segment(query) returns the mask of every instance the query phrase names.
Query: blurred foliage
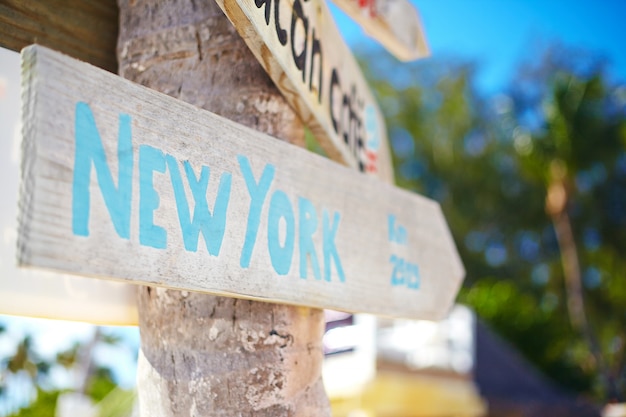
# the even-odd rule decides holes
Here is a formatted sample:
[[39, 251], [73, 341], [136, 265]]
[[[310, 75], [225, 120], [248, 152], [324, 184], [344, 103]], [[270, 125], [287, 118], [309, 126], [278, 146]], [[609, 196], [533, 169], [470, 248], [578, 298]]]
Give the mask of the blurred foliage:
[[62, 391], [56, 390], [46, 391], [37, 386], [36, 391], [36, 400], [27, 406], [14, 413], [11, 414], [7, 417], [37, 417], [52, 416], [56, 406], [57, 400]]
[[10, 334], [10, 324], [0, 323], [0, 341], [5, 346], [13, 344], [14, 350], [0, 360], [0, 415], [6, 415], [10, 417], [45, 416], [53, 415], [60, 395], [71, 392], [84, 393], [96, 406], [99, 416], [123, 417], [131, 414], [135, 397], [134, 392], [120, 389], [114, 374], [110, 368], [97, 363], [94, 358], [94, 350], [100, 346], [114, 346], [124, 341], [114, 333], [103, 332], [97, 327], [91, 339], [86, 342], [76, 341], [68, 348], [48, 357], [41, 354], [33, 336], [29, 334], [16, 338], [14, 334]]
[[99, 417], [127, 417], [134, 414], [128, 412], [134, 408], [137, 392], [133, 390], [124, 390], [117, 387], [112, 391], [98, 403], [100, 414], [99, 412]]
[[[468, 272], [459, 300], [472, 306], [480, 316], [561, 386], [605, 401], [611, 398], [624, 398], [626, 391], [626, 194], [626, 86], [611, 84], [605, 75], [605, 63], [589, 54], [558, 46], [549, 49], [532, 65], [523, 66], [508, 91], [487, 98], [473, 88], [476, 65], [452, 59], [400, 63], [385, 55], [364, 56], [368, 77], [386, 117], [398, 185], [435, 199], [441, 204]], [[600, 360], [606, 369], [604, 375], [584, 333], [570, 323], [563, 259], [553, 219], [545, 208], [556, 171], [565, 196], [563, 211], [569, 216], [580, 268], [585, 311], [601, 353]], [[615, 383], [612, 391], [608, 385], [609, 379]]]

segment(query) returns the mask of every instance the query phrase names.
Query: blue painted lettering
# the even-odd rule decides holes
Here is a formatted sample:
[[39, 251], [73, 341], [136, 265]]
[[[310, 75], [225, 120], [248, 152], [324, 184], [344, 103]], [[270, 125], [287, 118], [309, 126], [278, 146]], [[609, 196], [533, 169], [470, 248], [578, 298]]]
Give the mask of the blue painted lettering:
[[399, 224], [396, 224], [396, 219], [395, 215], [390, 214], [388, 217], [388, 229], [389, 241], [403, 245], [406, 245], [407, 241], [407, 233], [405, 227]]
[[311, 264], [315, 278], [319, 280], [321, 277], [318, 259], [313, 242], [313, 235], [317, 228], [317, 216], [315, 208], [309, 200], [300, 196], [298, 200], [299, 210], [299, 245], [300, 267], [300, 278], [307, 278], [308, 270], [307, 259], [310, 259]]
[[[155, 172], [165, 174], [168, 170], [185, 251], [197, 252], [201, 233], [204, 240], [208, 254], [215, 257], [219, 256], [224, 238], [232, 185], [232, 175], [229, 171], [221, 174], [212, 210], [206, 198], [211, 176], [211, 168], [201, 165], [198, 174], [189, 161], [181, 161], [157, 148], [147, 145], [139, 145], [137, 158], [138, 182], [138, 244], [158, 249], [166, 249], [168, 242], [168, 231], [155, 223], [155, 213], [161, 205], [160, 195], [155, 186]], [[89, 237], [91, 175], [93, 166], [99, 187], [116, 233], [122, 238], [130, 240], [130, 231], [134, 161], [130, 116], [123, 114], [119, 116], [117, 152], [117, 186], [114, 181], [110, 163], [107, 159], [102, 141], [92, 111], [87, 103], [79, 102], [76, 106], [72, 214], [72, 230], [75, 235]], [[288, 275], [291, 270], [297, 243], [299, 258], [299, 276], [306, 280], [310, 269], [316, 280], [332, 281], [333, 267], [340, 282], [345, 282], [345, 274], [335, 241], [340, 223], [340, 214], [316, 207], [308, 198], [298, 197], [298, 212], [283, 190], [275, 190], [269, 200], [267, 224], [267, 239], [268, 253], [274, 271], [281, 276]], [[277, 170], [272, 164], [266, 164], [258, 179], [254, 175], [249, 159], [239, 154], [237, 159], [250, 199], [245, 236], [241, 251], [240, 264], [241, 268], [249, 268], [258, 235], [263, 210]], [[401, 270], [394, 268], [392, 286], [401, 283], [413, 287], [420, 284], [417, 267], [410, 266]], [[396, 223], [395, 216], [389, 215], [389, 239], [393, 242], [406, 241], [406, 230]], [[296, 243], [296, 227], [299, 237]], [[181, 165], [184, 169], [184, 181]]]
[[140, 244], [160, 249], [164, 249], [167, 244], [167, 234], [165, 229], [159, 226], [154, 224], [154, 211], [160, 206], [160, 197], [154, 188], [153, 179], [153, 171], [165, 173], [166, 169], [166, 161], [165, 156], [162, 151], [147, 145], [142, 145], [139, 149], [139, 238]]
[[[271, 262], [274, 269], [279, 275], [285, 275], [289, 272], [291, 265], [293, 256], [295, 241], [295, 221], [293, 208], [287, 196], [283, 191], [278, 190], [273, 193], [270, 203], [268, 217], [268, 246]], [[281, 218], [284, 219], [285, 229], [284, 244], [281, 246], [280, 223]]]
[[398, 286], [404, 284], [404, 276], [399, 272], [403, 269], [404, 263], [404, 259], [399, 258], [395, 255], [391, 255], [390, 260], [394, 267], [392, 271], [391, 282], [392, 286]]
[[250, 207], [245, 238], [240, 261], [240, 266], [244, 268], [249, 267], [253, 249], [256, 241], [259, 226], [261, 213], [264, 202], [274, 177], [275, 167], [270, 164], [266, 164], [258, 184], [255, 180], [248, 158], [242, 155], [237, 156], [241, 171], [246, 183], [247, 188], [251, 198]]
[[420, 276], [419, 269], [418, 265], [411, 263], [407, 263], [407, 270], [408, 278], [407, 287], [413, 289], [418, 289], [420, 286], [420, 280], [421, 282]]
[[186, 177], [195, 203], [192, 220], [189, 207], [177, 161], [173, 156], [167, 154], [166, 158], [176, 202], [179, 221], [183, 238], [185, 250], [196, 253], [198, 244], [199, 234], [202, 232], [207, 250], [212, 256], [219, 256], [225, 230], [227, 208], [230, 200], [231, 182], [231, 173], [225, 173], [221, 175], [217, 194], [212, 214], [209, 209], [206, 196], [210, 177], [210, 169], [206, 166], [202, 166], [199, 179], [197, 178], [189, 161], [184, 162]]
[[116, 189], [106, 158], [103, 145], [91, 110], [87, 103], [80, 102], [76, 103], [75, 127], [75, 155], [72, 190], [73, 194], [72, 207], [72, 231], [76, 235], [89, 237], [90, 194], [89, 188], [92, 162], [95, 169], [98, 182], [105, 203], [117, 234], [122, 238], [129, 239], [130, 235], [130, 217], [131, 213], [133, 157], [131, 129], [131, 117], [125, 114], [120, 114], [118, 136], [118, 185]]
[[340, 220], [340, 216], [338, 212], [335, 212], [333, 216], [333, 223], [330, 224], [329, 214], [325, 208], [323, 211], [323, 246], [324, 268], [324, 276], [327, 282], [331, 280], [331, 258], [334, 262], [340, 282], [345, 282], [345, 276], [337, 249], [335, 243], [335, 239]]
[[392, 254], [389, 261], [393, 266], [391, 277], [391, 286], [405, 286], [411, 289], [419, 289], [421, 279], [418, 265], [406, 261], [402, 258]]

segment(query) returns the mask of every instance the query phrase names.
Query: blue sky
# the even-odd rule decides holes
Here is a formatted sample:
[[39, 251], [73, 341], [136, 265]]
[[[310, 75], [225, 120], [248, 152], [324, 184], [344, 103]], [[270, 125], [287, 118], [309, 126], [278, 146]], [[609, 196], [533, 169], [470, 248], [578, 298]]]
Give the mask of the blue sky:
[[[488, 93], [494, 93], [502, 89], [514, 75], [519, 63], [539, 57], [537, 50], [538, 45], [548, 45], [556, 42], [593, 51], [609, 60], [609, 74], [614, 81], [626, 82], [626, 1], [620, 0], [593, 1], [589, 0], [412, 0], [420, 12], [428, 41], [433, 56], [460, 56], [479, 63], [478, 87]], [[355, 48], [378, 47], [361, 30], [344, 15], [333, 8], [339, 25], [349, 45]]]

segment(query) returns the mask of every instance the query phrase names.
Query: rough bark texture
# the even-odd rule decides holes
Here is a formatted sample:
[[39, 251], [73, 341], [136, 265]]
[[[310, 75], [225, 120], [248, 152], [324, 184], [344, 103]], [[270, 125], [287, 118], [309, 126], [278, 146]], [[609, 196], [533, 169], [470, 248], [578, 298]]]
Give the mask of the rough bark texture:
[[323, 332], [323, 315], [321, 310], [285, 306], [146, 287], [141, 292], [139, 303], [142, 348], [139, 361], [138, 382], [141, 416], [329, 416], [328, 403], [322, 385], [320, 372], [323, 358], [320, 348], [320, 342]]
[[215, 2], [210, 0], [119, 0], [120, 12], [120, 33], [118, 43], [119, 74], [124, 77], [273, 136], [300, 145], [304, 145], [304, 136], [301, 123]]
[[[330, 416], [330, 409], [321, 378], [322, 353], [321, 344], [324, 328], [323, 312], [317, 310], [146, 287], [140, 290], [138, 306], [142, 346], [139, 359], [138, 382], [141, 416]], [[120, 35], [118, 43], [119, 73], [124, 77], [292, 143], [302, 144], [304, 140], [302, 125], [213, 0], [120, 0]]]

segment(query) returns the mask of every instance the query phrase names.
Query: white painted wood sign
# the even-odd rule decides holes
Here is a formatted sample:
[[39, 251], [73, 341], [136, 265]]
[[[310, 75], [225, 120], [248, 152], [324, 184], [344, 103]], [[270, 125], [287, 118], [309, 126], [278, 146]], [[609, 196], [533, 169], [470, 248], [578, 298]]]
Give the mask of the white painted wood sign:
[[352, 167], [377, 176], [392, 184], [393, 178], [384, 119], [355, 59], [340, 33], [324, 0], [217, 0], [217, 2], [286, 99], [310, 129], [330, 158]]
[[368, 35], [379, 42], [390, 52], [399, 59], [403, 61], [409, 61], [425, 57], [430, 54], [420, 17], [416, 8], [409, 0], [332, 0], [335, 4], [360, 25]]
[[438, 204], [342, 166], [324, 158], [47, 49], [33, 45], [23, 51], [24, 138], [17, 260], [23, 265], [41, 267], [76, 274], [281, 303], [394, 316], [435, 319], [443, 317], [452, 304], [463, 277], [463, 267]]

